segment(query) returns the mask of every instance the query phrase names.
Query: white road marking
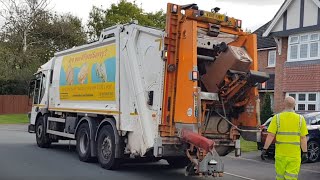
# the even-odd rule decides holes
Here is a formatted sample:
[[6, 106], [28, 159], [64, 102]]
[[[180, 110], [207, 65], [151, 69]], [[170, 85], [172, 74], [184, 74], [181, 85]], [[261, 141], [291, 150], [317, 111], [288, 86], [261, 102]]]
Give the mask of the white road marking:
[[223, 173], [225, 174], [236, 177], [248, 180], [255, 180], [257, 179], [253, 179], [251, 178], [238, 175], [226, 172]]
[[[251, 159], [240, 157], [235, 157], [228, 155], [226, 156], [233, 159], [239, 159], [249, 161], [260, 163], [263, 163], [273, 165], [273, 164], [263, 161], [262, 161]], [[300, 171], [304, 171], [309, 172], [320, 174], [320, 172], [318, 171], [308, 169], [302, 168], [300, 168]]]
[[270, 163], [267, 162], [269, 161], [262, 161], [251, 159], [240, 157], [235, 157], [227, 155], [227, 157], [234, 159], [239, 159], [249, 161], [255, 162], [268, 164], [273, 165]]

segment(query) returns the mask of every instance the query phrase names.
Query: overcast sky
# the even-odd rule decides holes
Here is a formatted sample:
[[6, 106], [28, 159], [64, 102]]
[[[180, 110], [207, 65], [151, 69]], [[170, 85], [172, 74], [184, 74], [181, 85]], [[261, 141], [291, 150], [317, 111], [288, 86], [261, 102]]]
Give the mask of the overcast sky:
[[[211, 8], [217, 7], [221, 7], [220, 13], [227, 13], [227, 15], [243, 20], [243, 25], [244, 29], [247, 28], [253, 31], [273, 18], [275, 14], [280, 7], [284, 0], [136, 0], [136, 3], [140, 6], [147, 12], [153, 12], [162, 9], [166, 10], [166, 3], [171, 2], [171, 3], [184, 4], [197, 3], [200, 9], [210, 11]], [[119, 0], [51, 0], [50, 8], [55, 11], [60, 12], [66, 13], [68, 12], [81, 18], [84, 24], [86, 24], [88, 20], [89, 13], [93, 5], [100, 7], [107, 8], [111, 5], [110, 4], [119, 2]], [[133, 2], [133, 0], [129, 0], [127, 1]]]

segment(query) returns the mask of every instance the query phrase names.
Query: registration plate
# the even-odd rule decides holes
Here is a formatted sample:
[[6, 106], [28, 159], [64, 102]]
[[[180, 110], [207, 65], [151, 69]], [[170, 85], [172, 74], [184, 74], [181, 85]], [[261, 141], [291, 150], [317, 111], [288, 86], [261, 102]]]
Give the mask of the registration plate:
[[225, 15], [219, 14], [208, 12], [204, 12], [204, 15], [202, 16], [213, 19], [220, 21], [225, 21]]

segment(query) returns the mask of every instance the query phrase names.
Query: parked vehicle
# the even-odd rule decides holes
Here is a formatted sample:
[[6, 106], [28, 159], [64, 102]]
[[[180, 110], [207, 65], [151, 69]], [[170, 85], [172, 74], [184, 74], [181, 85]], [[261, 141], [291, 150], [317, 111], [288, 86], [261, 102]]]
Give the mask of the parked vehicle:
[[[304, 117], [306, 121], [308, 130], [309, 133], [307, 137], [308, 141], [308, 152], [309, 162], [315, 162], [319, 160], [320, 158], [320, 112], [311, 112], [313, 113], [308, 113], [302, 114]], [[262, 125], [261, 126], [261, 142], [258, 142], [258, 150], [262, 150], [263, 147], [268, 133], [267, 129], [272, 119], [272, 117], [271, 117]], [[275, 139], [267, 151], [270, 156], [274, 156], [275, 150]]]
[[[273, 117], [270, 117], [267, 121], [260, 126], [261, 132], [261, 141], [257, 143], [258, 150], [262, 150], [268, 134], [267, 130], [271, 121]], [[272, 143], [269, 147], [267, 151], [268, 155], [271, 157], [273, 157], [275, 152], [275, 138]]]
[[30, 85], [33, 95], [33, 103], [30, 121], [29, 131], [35, 131], [38, 147], [49, 147], [51, 143], [64, 139], [76, 140], [76, 147], [80, 161], [88, 161], [95, 156], [104, 169], [116, 169], [122, 161], [134, 158], [159, 158], [167, 160], [170, 165], [178, 167], [188, 166], [186, 173], [223, 176], [223, 165], [220, 157], [234, 151], [240, 156], [240, 135], [247, 140], [256, 140], [260, 132], [256, 129], [258, 97], [257, 84], [264, 82], [269, 78], [267, 74], [257, 71], [257, 58], [256, 35], [241, 31], [241, 21], [218, 13], [218, 7], [209, 12], [200, 10], [196, 4], [183, 5], [168, 4], [166, 31], [142, 26], [133, 23], [113, 26], [101, 31], [100, 41], [59, 52], [48, 62], [39, 69]]

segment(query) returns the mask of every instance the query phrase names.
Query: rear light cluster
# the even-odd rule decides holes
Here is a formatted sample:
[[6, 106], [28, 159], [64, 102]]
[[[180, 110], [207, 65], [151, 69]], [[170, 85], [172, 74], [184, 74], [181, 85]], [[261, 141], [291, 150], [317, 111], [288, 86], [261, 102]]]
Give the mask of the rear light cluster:
[[236, 26], [239, 28], [241, 28], [242, 24], [242, 20], [236, 20], [236, 24], [237, 22]]
[[197, 71], [192, 71], [192, 80], [195, 81], [199, 80], [199, 72]]
[[171, 11], [171, 13], [177, 13], [178, 11], [178, 5], [173, 5]]

